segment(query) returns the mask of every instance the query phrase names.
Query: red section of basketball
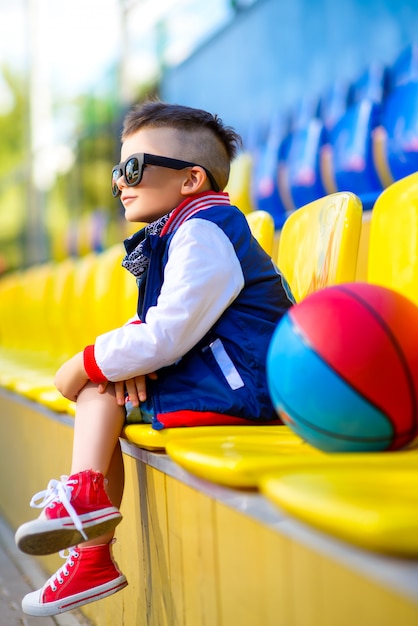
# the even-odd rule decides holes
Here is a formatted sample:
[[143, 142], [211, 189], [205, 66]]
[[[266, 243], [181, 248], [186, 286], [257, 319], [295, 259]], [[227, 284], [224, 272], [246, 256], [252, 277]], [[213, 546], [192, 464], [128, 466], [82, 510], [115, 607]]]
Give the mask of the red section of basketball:
[[418, 307], [404, 296], [386, 288], [364, 283], [348, 283], [321, 290], [309, 296], [289, 312], [297, 324], [305, 339], [318, 355], [360, 394], [387, 415], [393, 425], [397, 436], [417, 430], [418, 416]]

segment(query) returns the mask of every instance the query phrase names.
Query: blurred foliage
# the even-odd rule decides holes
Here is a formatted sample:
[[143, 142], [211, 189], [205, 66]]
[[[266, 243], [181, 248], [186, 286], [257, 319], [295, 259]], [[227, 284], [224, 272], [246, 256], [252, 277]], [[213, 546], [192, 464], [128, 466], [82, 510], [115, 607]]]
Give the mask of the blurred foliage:
[[0, 113], [0, 134], [1, 138], [0, 147], [0, 271], [9, 267], [19, 266], [22, 261], [22, 252], [18, 244], [24, 221], [27, 189], [25, 182], [27, 175], [27, 156], [28, 134], [26, 92], [25, 78], [3, 66], [0, 70], [2, 77], [2, 89], [9, 91], [7, 95], [12, 105]]
[[[27, 250], [37, 237], [42, 251], [36, 260], [61, 260], [67, 256], [85, 254], [92, 250], [101, 250], [121, 240], [136, 230], [135, 226], [126, 224], [123, 218], [123, 210], [119, 200], [114, 200], [110, 191], [110, 174], [113, 164], [120, 160], [120, 138], [122, 123], [126, 110], [121, 107], [116, 88], [108, 89], [79, 96], [72, 102], [54, 103], [54, 125], [60, 125], [60, 121], [71, 116], [69, 126], [72, 130], [66, 142], [73, 153], [73, 163], [63, 171], [58, 171], [51, 187], [45, 190], [34, 189], [29, 180], [31, 154], [29, 124], [28, 80], [5, 67], [0, 69], [4, 85], [10, 92], [12, 105], [2, 113], [0, 108], [0, 210], [0, 272], [32, 263]], [[158, 94], [158, 89], [154, 83], [139, 88], [135, 102]], [[37, 203], [37, 220], [42, 222], [36, 232], [29, 217], [30, 207], [34, 197]]]
[[1, 137], [0, 150], [0, 185], [10, 184], [10, 176], [17, 177], [22, 181], [22, 165], [25, 161], [27, 153], [28, 127], [27, 118], [27, 91], [24, 77], [18, 75], [16, 71], [12, 71], [6, 67], [2, 67], [0, 71], [3, 77], [5, 87], [9, 89], [13, 101], [13, 105], [11, 109], [0, 115], [0, 133]]

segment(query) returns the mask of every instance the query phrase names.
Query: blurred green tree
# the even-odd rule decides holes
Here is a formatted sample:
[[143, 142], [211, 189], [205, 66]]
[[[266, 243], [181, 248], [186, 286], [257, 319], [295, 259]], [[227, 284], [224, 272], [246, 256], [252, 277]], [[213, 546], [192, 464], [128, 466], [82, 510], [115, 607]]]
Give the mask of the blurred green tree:
[[22, 261], [22, 236], [27, 198], [28, 150], [28, 107], [25, 77], [3, 65], [0, 69], [1, 84], [0, 89], [0, 151], [0, 270], [11, 269], [20, 265]]

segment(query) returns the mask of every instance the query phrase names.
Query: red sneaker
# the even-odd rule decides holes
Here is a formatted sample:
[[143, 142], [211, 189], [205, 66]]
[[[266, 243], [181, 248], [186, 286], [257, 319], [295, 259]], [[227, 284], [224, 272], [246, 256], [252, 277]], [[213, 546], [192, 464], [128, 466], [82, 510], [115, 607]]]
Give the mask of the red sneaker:
[[105, 490], [105, 480], [103, 474], [87, 470], [69, 477], [61, 477], [61, 481], [51, 480], [47, 489], [34, 495], [30, 504], [33, 508], [45, 508], [38, 518], [19, 527], [15, 536], [16, 543], [23, 552], [34, 555], [51, 554], [113, 530], [122, 518], [118, 509], [113, 506]]
[[26, 614], [34, 616], [47, 616], [56, 615], [76, 608], [88, 603], [101, 599], [119, 591], [128, 585], [127, 581], [112, 558], [110, 543], [97, 546], [87, 547], [77, 547], [70, 549], [66, 563], [45, 584], [42, 588], [26, 595], [22, 601], [22, 609]]

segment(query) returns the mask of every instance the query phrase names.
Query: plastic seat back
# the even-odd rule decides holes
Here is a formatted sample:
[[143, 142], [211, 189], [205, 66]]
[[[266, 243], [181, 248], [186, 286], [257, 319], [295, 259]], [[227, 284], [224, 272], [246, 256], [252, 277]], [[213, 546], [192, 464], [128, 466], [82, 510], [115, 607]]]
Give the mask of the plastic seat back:
[[25, 350], [40, 353], [48, 354], [50, 339], [50, 330], [48, 324], [48, 317], [50, 310], [50, 306], [52, 291], [52, 279], [54, 266], [51, 262], [46, 264], [32, 266], [23, 272], [22, 276], [24, 293], [23, 310], [18, 314], [26, 313], [24, 325], [19, 327], [25, 329], [24, 333], [20, 332], [21, 338], [21, 343], [20, 347]]
[[331, 130], [346, 111], [348, 102], [348, 93], [349, 87], [347, 83], [341, 80], [336, 80], [324, 91], [319, 100], [317, 111], [317, 116], [322, 122], [327, 131]]
[[383, 189], [374, 161], [372, 135], [374, 129], [378, 126], [380, 118], [380, 106], [368, 99], [364, 99], [350, 106], [330, 134], [330, 144], [332, 155], [331, 162], [332, 174], [338, 191], [351, 191], [362, 198], [367, 198], [371, 208], [376, 197]]
[[[284, 146], [284, 123], [274, 120], [272, 124], [265, 142], [258, 146], [254, 165], [253, 186], [253, 193], [255, 205], [258, 210], [267, 211], [273, 216], [275, 229], [280, 229], [283, 225], [290, 207], [286, 207], [279, 188], [279, 170], [283, 163], [285, 155]], [[291, 211], [294, 208], [292, 204]]]
[[95, 318], [94, 295], [97, 267], [97, 262], [98, 254], [91, 253], [76, 260], [74, 267], [74, 277], [72, 299], [72, 307], [67, 313], [68, 332], [71, 332], [71, 351], [73, 354], [81, 350], [86, 346], [94, 342], [97, 335], [95, 327]]
[[97, 256], [95, 281], [92, 301], [93, 315], [93, 326], [96, 334], [98, 335], [111, 330], [123, 324], [125, 320], [121, 319], [120, 313], [120, 286], [122, 282], [123, 274], [126, 270], [120, 265], [123, 257], [123, 246], [118, 244], [109, 248], [104, 252]]
[[316, 118], [312, 118], [303, 127], [295, 129], [290, 138], [289, 149], [286, 162], [289, 189], [293, 202], [296, 209], [323, 196], [327, 193], [321, 178], [320, 165], [320, 153], [325, 141], [325, 130], [321, 121]]
[[388, 70], [388, 85], [389, 91], [412, 80], [418, 80], [418, 43], [412, 43], [402, 50], [402, 51]]
[[255, 210], [251, 192], [252, 181], [253, 159], [249, 152], [241, 152], [234, 160], [231, 165], [229, 180], [225, 191], [229, 193], [230, 197], [231, 203], [235, 205], [245, 214]]
[[418, 171], [418, 79], [399, 86], [389, 95], [385, 102], [382, 115], [382, 124], [386, 134], [386, 158], [393, 180], [398, 180]]
[[388, 187], [378, 198], [371, 215], [367, 278], [369, 282], [387, 287], [402, 293], [418, 305], [418, 172], [397, 181]]
[[246, 215], [246, 218], [252, 233], [255, 238], [264, 250], [272, 257], [273, 252], [275, 228], [274, 227], [274, 220], [271, 214], [262, 210], [256, 210]]
[[359, 102], [366, 99], [378, 103], [382, 102], [388, 88], [388, 84], [389, 80], [388, 75], [388, 71], [386, 67], [380, 63], [371, 63], [367, 68], [350, 86], [348, 96], [349, 105]]
[[22, 344], [23, 334], [21, 330], [24, 326], [25, 318], [25, 294], [24, 287], [23, 272], [16, 271], [1, 278], [0, 283], [0, 348], [19, 348]]
[[68, 332], [68, 318], [73, 310], [74, 304], [74, 279], [75, 269], [77, 261], [70, 257], [56, 264], [53, 270], [53, 279], [50, 308], [48, 314], [48, 324], [50, 332], [50, 336], [49, 349], [52, 357], [58, 362], [62, 362], [74, 355], [74, 336], [73, 332]]
[[362, 219], [362, 204], [357, 196], [349, 192], [339, 192], [319, 199], [302, 207], [289, 216], [281, 232], [278, 253], [278, 265], [290, 285], [297, 302], [318, 289], [343, 282], [349, 282], [355, 279], [357, 259]]

